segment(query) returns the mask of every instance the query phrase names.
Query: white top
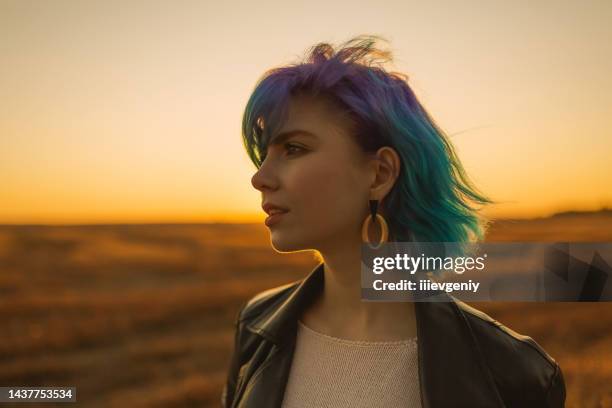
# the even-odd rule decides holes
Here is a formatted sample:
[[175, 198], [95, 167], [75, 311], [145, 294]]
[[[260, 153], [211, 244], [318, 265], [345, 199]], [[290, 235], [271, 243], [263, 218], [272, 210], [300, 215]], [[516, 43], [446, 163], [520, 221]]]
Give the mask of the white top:
[[317, 332], [306, 326], [299, 321], [294, 355], [282, 406], [284, 408], [310, 407], [315, 408], [331, 407], [335, 408], [384, 407], [421, 407], [418, 370], [417, 337], [406, 340], [377, 342], [357, 341], [337, 338]]

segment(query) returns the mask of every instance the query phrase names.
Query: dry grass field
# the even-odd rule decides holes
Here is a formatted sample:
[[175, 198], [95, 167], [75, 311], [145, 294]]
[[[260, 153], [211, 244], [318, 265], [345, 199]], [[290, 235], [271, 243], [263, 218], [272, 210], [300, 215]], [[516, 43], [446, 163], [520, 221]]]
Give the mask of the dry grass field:
[[[0, 386], [77, 386], [77, 406], [96, 407], [217, 406], [233, 339], [232, 322], [241, 303], [258, 291], [301, 278], [316, 265], [313, 255], [307, 252], [285, 255], [275, 253], [270, 247], [267, 229], [261, 225], [204, 224], [200, 225], [120, 225], [52, 227], [38, 226], [0, 226], [0, 320]], [[612, 303], [474, 303], [481, 309], [515, 330], [530, 335], [557, 359], [564, 370], [568, 390], [567, 407], [612, 407]], [[569, 213], [543, 219], [498, 221], [490, 227], [488, 241], [612, 241], [612, 211], [596, 213]], [[6, 404], [2, 406], [33, 406], [29, 404]]]

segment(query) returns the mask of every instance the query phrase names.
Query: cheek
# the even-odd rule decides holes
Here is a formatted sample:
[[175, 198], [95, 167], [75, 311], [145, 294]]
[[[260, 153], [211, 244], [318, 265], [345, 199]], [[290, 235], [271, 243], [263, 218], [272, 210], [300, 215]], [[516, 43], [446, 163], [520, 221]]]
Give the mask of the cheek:
[[312, 162], [307, 171], [296, 173], [292, 183], [296, 189], [297, 203], [304, 216], [310, 221], [318, 224], [323, 223], [330, 225], [349, 223], [354, 223], [356, 219], [361, 217], [362, 210], [366, 208], [368, 191], [361, 176], [352, 170], [348, 164], [336, 162], [333, 166], [327, 163], [318, 163]]

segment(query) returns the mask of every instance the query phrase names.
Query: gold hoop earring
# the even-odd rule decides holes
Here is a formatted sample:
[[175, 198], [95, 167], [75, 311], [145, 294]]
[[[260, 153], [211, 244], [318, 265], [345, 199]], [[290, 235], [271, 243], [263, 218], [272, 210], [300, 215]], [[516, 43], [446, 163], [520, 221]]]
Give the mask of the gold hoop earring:
[[[377, 213], [378, 204], [378, 200], [369, 200], [370, 204], [370, 209], [371, 213], [367, 216], [362, 225], [362, 241], [368, 244], [369, 247], [373, 249], [378, 249], [383, 243], [387, 242], [388, 238], [388, 226], [386, 221], [382, 215]], [[369, 224], [372, 220], [380, 222], [381, 230], [381, 235], [379, 243], [376, 246], [372, 246], [369, 240]]]

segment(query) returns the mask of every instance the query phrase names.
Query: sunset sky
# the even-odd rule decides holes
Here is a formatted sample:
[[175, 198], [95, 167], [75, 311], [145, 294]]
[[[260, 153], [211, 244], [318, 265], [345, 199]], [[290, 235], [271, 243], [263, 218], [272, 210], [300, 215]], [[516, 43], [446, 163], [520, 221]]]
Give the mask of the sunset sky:
[[586, 210], [612, 206], [612, 45], [612, 1], [456, 1], [434, 2], [386, 1], [235, 2], [157, 1], [15, 1], [0, 1], [0, 223], [52, 223], [262, 221], [260, 193], [252, 188], [250, 179], [255, 169], [244, 152], [240, 134], [241, 114], [252, 89], [265, 70], [297, 60], [311, 46], [320, 41], [340, 42], [359, 34], [378, 34], [388, 39], [396, 60], [392, 69], [406, 73], [415, 92], [440, 126], [450, 134], [469, 175], [479, 188], [500, 203], [486, 210], [492, 216], [530, 217], [571, 209]]

